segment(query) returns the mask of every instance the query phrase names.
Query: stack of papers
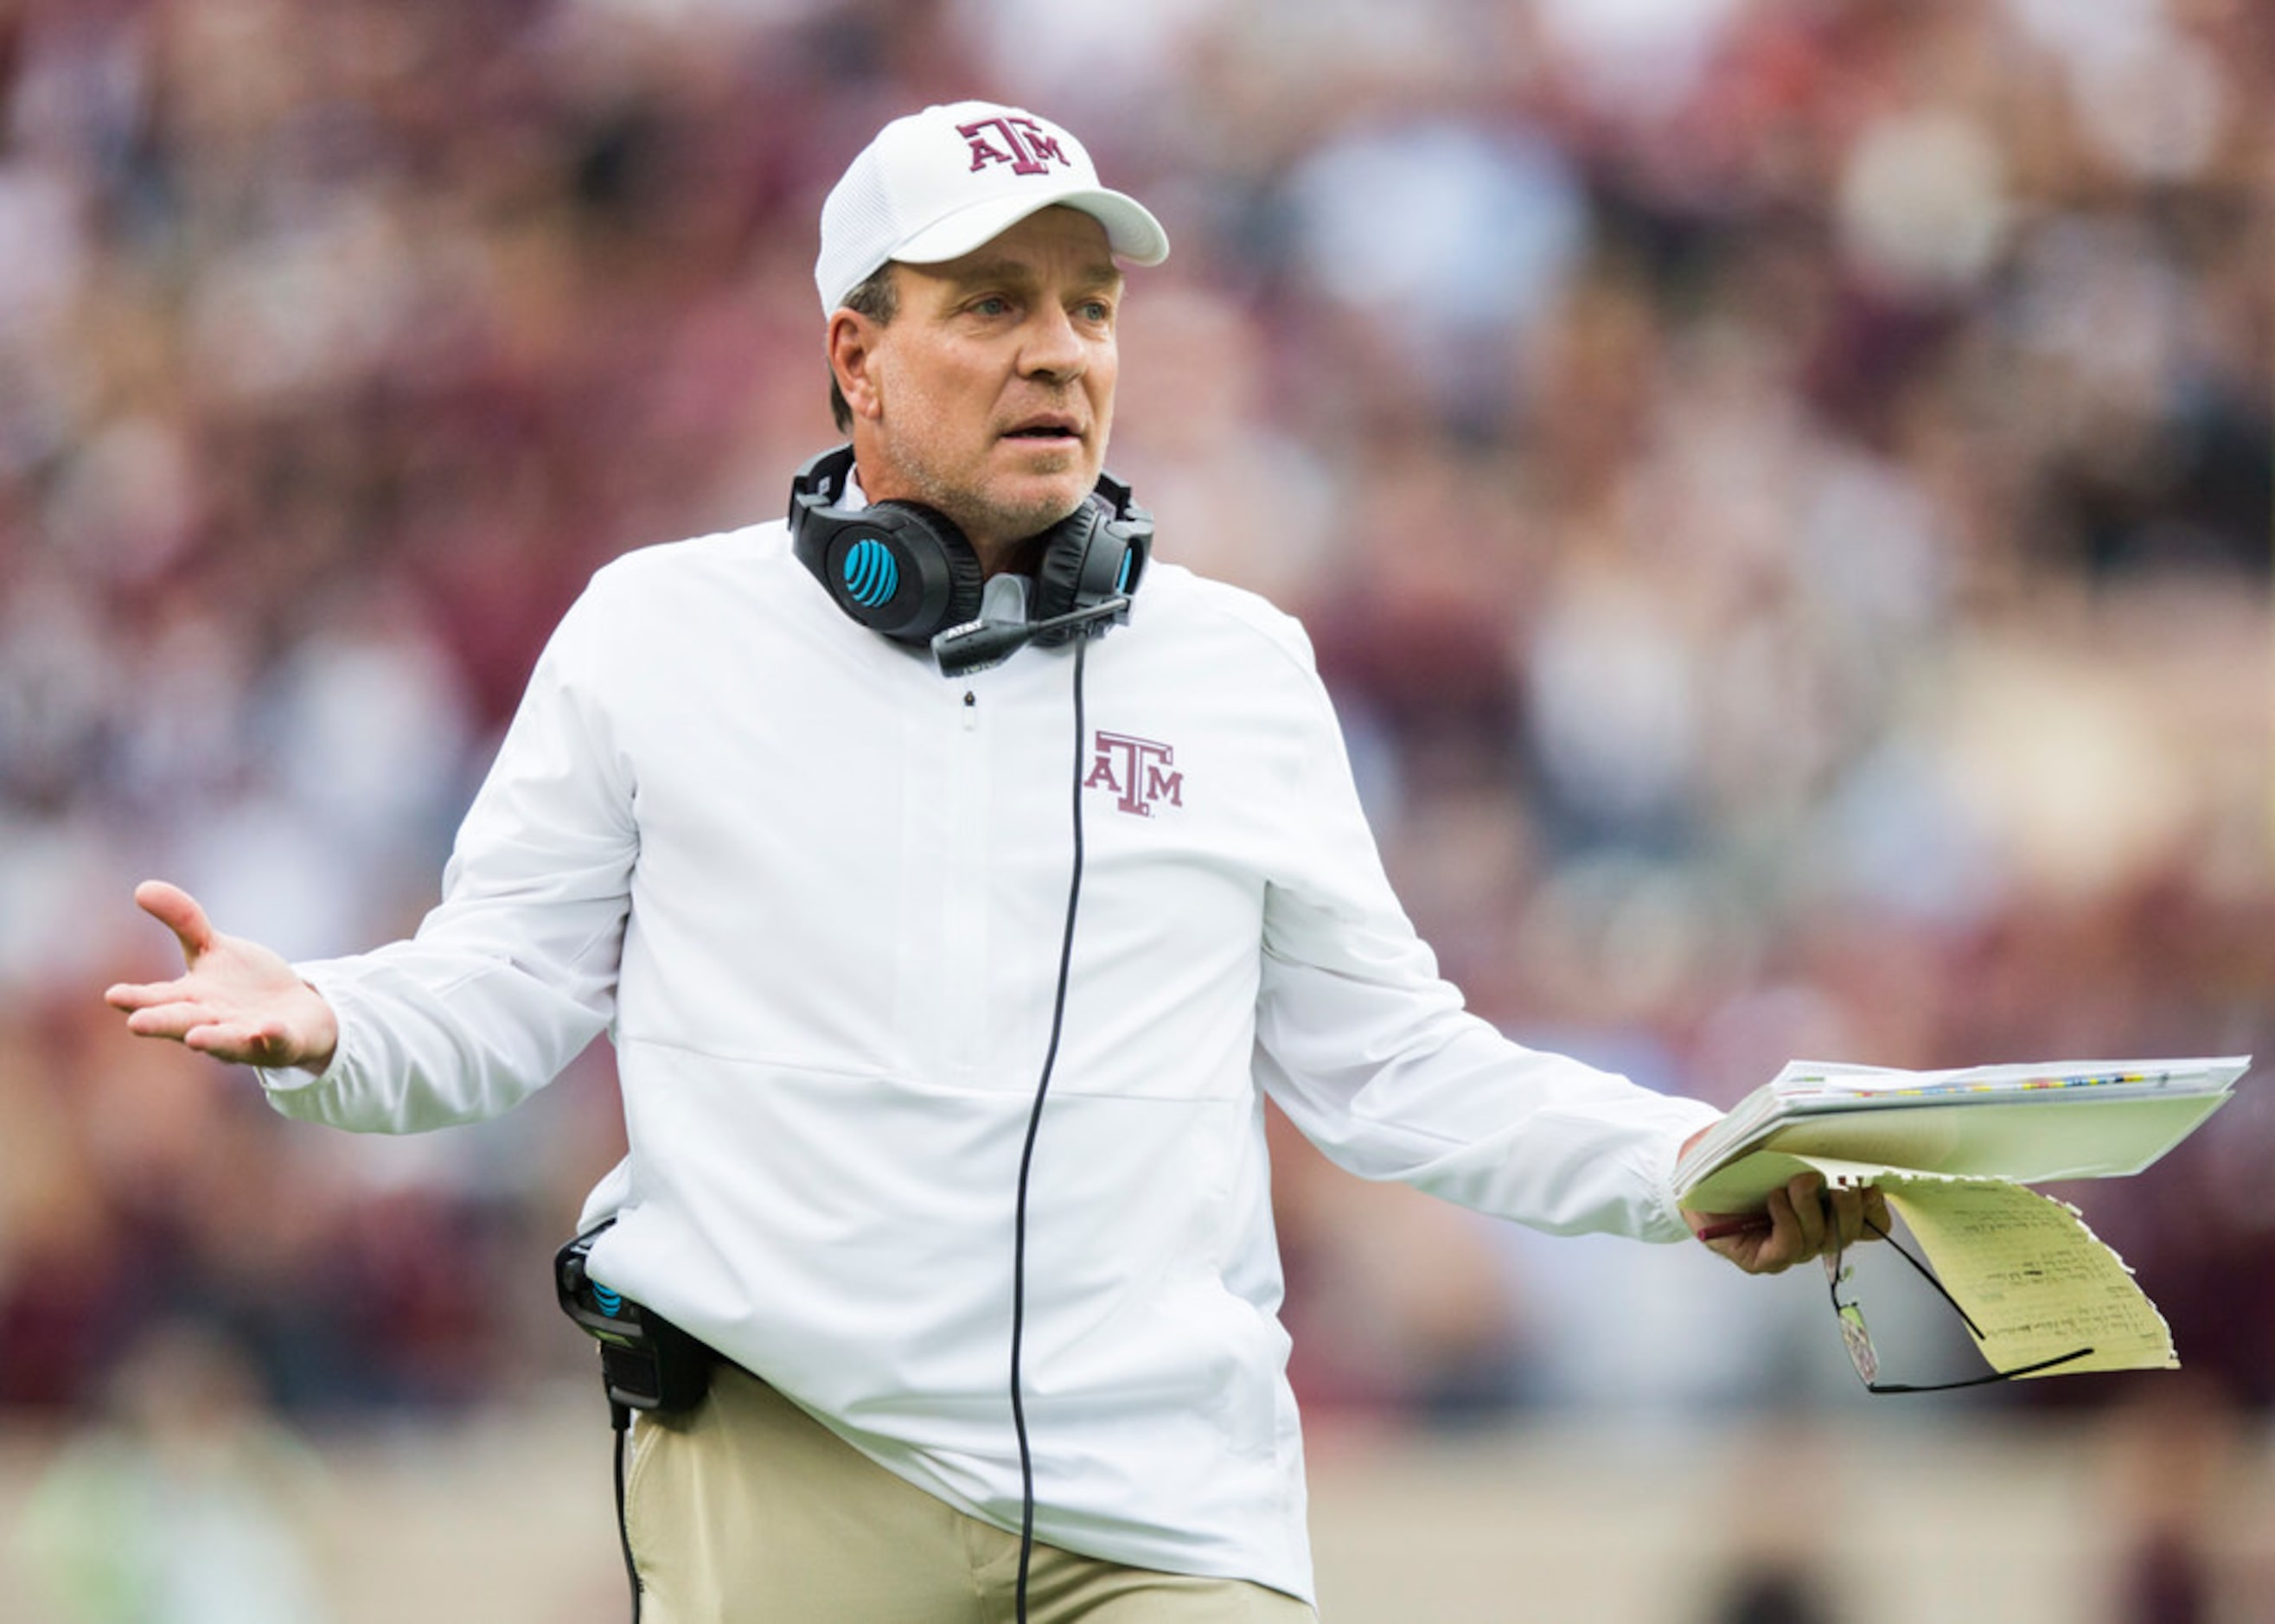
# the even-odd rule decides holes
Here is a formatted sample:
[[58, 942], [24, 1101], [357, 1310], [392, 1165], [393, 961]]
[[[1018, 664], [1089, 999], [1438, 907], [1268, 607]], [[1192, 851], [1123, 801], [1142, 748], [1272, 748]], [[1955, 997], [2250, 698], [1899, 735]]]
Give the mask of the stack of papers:
[[2019, 1182], [2129, 1175], [2151, 1165], [2226, 1101], [2249, 1057], [2215, 1059], [2058, 1062], [1923, 1072], [1796, 1061], [1741, 1102], [1678, 1161], [1674, 1180], [1685, 1205], [1699, 1211], [1744, 1212], [1758, 1209], [1768, 1192], [1800, 1169], [1762, 1159], [1761, 1152], [1828, 1156], [1924, 1172], [1987, 1176]]

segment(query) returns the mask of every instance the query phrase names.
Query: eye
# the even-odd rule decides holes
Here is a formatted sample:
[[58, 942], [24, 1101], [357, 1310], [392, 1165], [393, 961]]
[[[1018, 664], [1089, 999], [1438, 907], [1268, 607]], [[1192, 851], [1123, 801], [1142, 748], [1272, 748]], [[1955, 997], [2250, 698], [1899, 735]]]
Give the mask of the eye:
[[1000, 295], [986, 295], [974, 300], [969, 307], [972, 313], [990, 318], [1009, 314], [1012, 308], [1009, 300]]
[[1110, 302], [1101, 298], [1094, 298], [1082, 302], [1077, 308], [1077, 313], [1084, 320], [1101, 325], [1109, 323], [1113, 315], [1113, 307]]

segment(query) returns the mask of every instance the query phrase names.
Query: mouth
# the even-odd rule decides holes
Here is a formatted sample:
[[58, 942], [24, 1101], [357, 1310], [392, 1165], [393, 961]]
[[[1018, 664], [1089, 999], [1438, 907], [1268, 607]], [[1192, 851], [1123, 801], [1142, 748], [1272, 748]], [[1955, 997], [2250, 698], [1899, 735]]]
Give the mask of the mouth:
[[1075, 418], [1055, 414], [1040, 414], [1021, 420], [1001, 432], [1001, 438], [1040, 447], [1064, 448], [1078, 445], [1085, 436]]

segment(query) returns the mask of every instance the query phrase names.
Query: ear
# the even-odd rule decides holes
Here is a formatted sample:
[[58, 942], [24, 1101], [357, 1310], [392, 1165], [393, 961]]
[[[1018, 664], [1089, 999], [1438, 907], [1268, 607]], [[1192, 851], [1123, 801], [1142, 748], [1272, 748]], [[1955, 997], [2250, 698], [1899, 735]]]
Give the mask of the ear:
[[842, 394], [857, 419], [876, 420], [881, 414], [881, 397], [874, 362], [883, 329], [874, 320], [850, 309], [840, 308], [831, 316], [826, 337], [829, 363]]

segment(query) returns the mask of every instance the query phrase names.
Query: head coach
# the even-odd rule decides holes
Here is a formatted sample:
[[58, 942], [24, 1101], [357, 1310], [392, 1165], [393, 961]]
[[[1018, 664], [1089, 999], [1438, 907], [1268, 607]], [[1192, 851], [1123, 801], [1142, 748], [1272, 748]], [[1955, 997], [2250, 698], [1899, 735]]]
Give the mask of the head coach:
[[[601, 570], [555, 632], [456, 843], [440, 903], [409, 941], [301, 965], [215, 930], [193, 898], [155, 880], [136, 896], [181, 940], [187, 974], [109, 990], [133, 1031], [254, 1066], [278, 1111], [354, 1130], [410, 1132], [496, 1114], [545, 1083], [604, 1029], [616, 1045], [631, 1151], [587, 1201], [577, 1265], [601, 1313], [678, 1327], [703, 1348], [704, 1379], [633, 1428], [625, 1531], [646, 1619], [893, 1624], [1306, 1620], [1313, 1615], [1300, 1424], [1288, 1381], [1262, 1113], [1267, 1097], [1340, 1165], [1543, 1229], [1678, 1241], [1697, 1227], [1670, 1193], [1676, 1152], [1717, 1114], [1509, 1040], [1464, 1009], [1387, 884], [1303, 631], [1259, 599], [1152, 559], [1153, 517], [1107, 470], [1126, 268], [1160, 263], [1169, 243], [1145, 208], [1104, 185], [1071, 132], [1022, 109], [967, 102], [896, 119], [856, 158], [823, 207], [817, 279], [842, 446], [816, 455], [793, 480], [786, 520], [631, 553]], [[1772, 1272], [1858, 1237], [1864, 1205], [1800, 1182], [1772, 1199], [1772, 1223], [1712, 1242], [1742, 1269]]]

